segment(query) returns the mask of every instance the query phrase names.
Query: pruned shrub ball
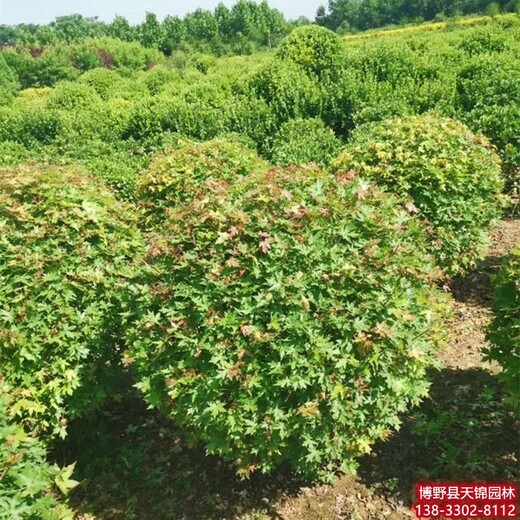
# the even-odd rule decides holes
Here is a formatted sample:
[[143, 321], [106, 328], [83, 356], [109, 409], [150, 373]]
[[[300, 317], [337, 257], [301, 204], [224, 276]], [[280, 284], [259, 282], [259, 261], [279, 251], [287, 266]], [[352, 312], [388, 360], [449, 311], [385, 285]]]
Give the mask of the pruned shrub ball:
[[133, 262], [138, 260], [142, 244], [140, 236], [134, 227], [134, 218], [126, 207], [117, 202], [112, 195], [84, 171], [73, 171], [56, 168], [31, 166], [0, 170], [0, 327], [0, 372], [11, 387], [12, 413], [29, 431], [65, 435], [68, 420], [98, 406], [116, 383], [119, 359], [117, 337], [120, 333], [117, 305], [122, 289], [131, 275]]
[[323, 167], [327, 166], [338, 153], [342, 142], [336, 137], [331, 129], [326, 127], [322, 120], [316, 119], [298, 119], [290, 120], [283, 125], [275, 137], [271, 157], [274, 163], [281, 166], [302, 165], [313, 163]]
[[148, 271], [128, 299], [135, 320], [127, 326], [128, 358], [133, 362], [139, 386], [148, 403], [176, 421], [194, 441], [203, 443], [208, 451], [234, 463], [243, 477], [257, 470], [266, 473], [285, 462], [308, 478], [326, 478], [339, 469], [351, 468], [356, 457], [370, 450], [370, 445], [399, 424], [399, 415], [428, 393], [426, 371], [433, 363], [432, 351], [442, 342], [441, 319], [447, 305], [429, 285], [438, 276], [430, 258], [424, 251], [422, 226], [391, 196], [383, 193], [372, 182], [341, 176], [337, 179], [316, 168], [290, 168], [251, 173], [230, 183], [213, 179], [190, 200], [173, 207], [157, 232], [149, 234]]
[[503, 181], [499, 159], [494, 150], [483, 136], [475, 135], [462, 123], [430, 114], [393, 119], [373, 126], [362, 128], [355, 132], [351, 143], [332, 164], [332, 173], [355, 171], [358, 175], [371, 179], [386, 189], [401, 196], [408, 209], [418, 214], [425, 224], [430, 244], [429, 249], [436, 258], [439, 266], [449, 275], [463, 274], [482, 257], [488, 242], [488, 232], [491, 226], [501, 215]]
[[316, 76], [321, 79], [329, 78], [334, 79], [342, 67], [345, 60], [343, 43], [340, 37], [335, 33], [327, 28], [315, 25], [306, 25], [294, 29], [281, 43], [277, 52], [277, 57], [283, 60], [291, 61], [299, 65], [308, 73]]

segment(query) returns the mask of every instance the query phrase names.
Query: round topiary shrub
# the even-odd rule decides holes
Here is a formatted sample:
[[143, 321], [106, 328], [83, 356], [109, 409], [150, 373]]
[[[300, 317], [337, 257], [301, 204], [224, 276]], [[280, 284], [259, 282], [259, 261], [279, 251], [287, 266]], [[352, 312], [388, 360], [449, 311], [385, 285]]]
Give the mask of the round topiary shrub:
[[29, 159], [30, 155], [28, 150], [21, 144], [16, 142], [9, 141], [0, 142], [0, 167], [15, 165], [25, 163]]
[[164, 67], [163, 65], [158, 65], [145, 72], [138, 80], [145, 85], [147, 91], [153, 96], [158, 95], [165, 87], [169, 83], [179, 82], [180, 78], [178, 71]]
[[435, 275], [429, 256], [424, 253], [422, 228], [393, 198], [364, 180], [352, 182], [347, 175], [336, 179], [318, 169], [291, 169], [252, 173], [230, 184], [213, 178], [191, 201], [175, 206], [156, 233], [149, 234], [149, 253], [145, 263], [152, 267], [128, 299], [135, 320], [127, 326], [128, 362], [132, 362], [147, 401], [180, 424], [192, 439], [203, 443], [208, 452], [232, 461], [243, 477], [256, 470], [268, 472], [285, 461], [305, 477], [328, 477], [336, 470], [352, 468], [354, 458], [370, 450], [370, 445], [399, 424], [399, 414], [427, 394], [426, 369], [433, 363], [431, 352], [442, 339], [439, 326], [440, 296], [429, 286]]
[[43, 107], [29, 105], [21, 108], [5, 108], [0, 111], [0, 141], [8, 141], [20, 143], [29, 149], [42, 144], [49, 145], [56, 139], [63, 127], [63, 119], [59, 111], [46, 109]]
[[271, 158], [274, 163], [282, 166], [306, 164], [313, 162], [321, 166], [326, 166], [330, 163], [331, 159], [337, 155], [341, 146], [341, 141], [337, 139], [332, 130], [326, 127], [321, 119], [297, 119], [291, 120], [284, 124], [276, 135], [274, 139]]
[[315, 25], [306, 25], [295, 29], [281, 42], [276, 55], [283, 60], [289, 60], [301, 66], [307, 73], [316, 75], [321, 78], [328, 77], [334, 77], [342, 67], [344, 56], [344, 52], [341, 39], [337, 34], [323, 27]]
[[87, 84], [83, 84], [78, 82], [63, 82], [58, 84], [50, 94], [47, 101], [47, 106], [50, 108], [72, 111], [88, 108], [94, 104], [98, 103], [101, 99], [93, 87]]
[[179, 203], [191, 200], [206, 192], [208, 183], [230, 183], [250, 172], [256, 170], [266, 171], [270, 166], [259, 158], [256, 152], [233, 141], [217, 139], [201, 143], [182, 141], [177, 148], [154, 156], [147, 170], [140, 176], [137, 187], [137, 199], [150, 222], [160, 223], [170, 210], [174, 210]]
[[29, 436], [20, 425], [10, 419], [8, 410], [12, 402], [7, 385], [0, 378], [0, 518], [7, 519], [19, 518], [64, 520], [73, 518], [73, 513], [65, 506], [59, 503], [57, 499], [57, 481], [64, 488], [63, 492], [77, 483], [69, 479], [73, 466], [62, 470], [56, 466], [51, 466], [46, 460], [47, 451], [43, 443], [36, 438]]
[[516, 414], [520, 417], [520, 286], [520, 247], [517, 247], [507, 258], [504, 262], [502, 268], [494, 280], [494, 286], [495, 318], [488, 331], [488, 340], [492, 343], [487, 352], [487, 359], [499, 363], [503, 370], [499, 377], [505, 384], [508, 394], [508, 400]]
[[130, 274], [132, 262], [139, 257], [141, 241], [126, 207], [116, 202], [111, 194], [82, 171], [66, 171], [51, 168], [20, 167], [0, 171], [0, 317], [0, 372], [12, 388], [12, 412], [29, 430], [64, 435], [68, 419], [78, 416], [100, 404], [108, 392], [112, 392], [118, 381], [118, 321], [116, 307], [120, 292]]
[[516, 56], [512, 53], [505, 53], [498, 56], [479, 56], [463, 67], [456, 76], [457, 106], [463, 113], [477, 108], [503, 106], [520, 103], [520, 64]]
[[364, 177], [372, 178], [384, 188], [408, 199], [407, 208], [421, 216], [426, 225], [431, 251], [436, 258], [440, 267], [449, 275], [462, 273], [475, 264], [486, 248], [489, 228], [501, 212], [501, 193], [503, 186], [499, 159], [485, 138], [474, 134], [462, 123], [426, 114], [427, 115], [398, 118], [367, 128], [362, 128], [355, 132], [351, 145], [331, 164], [334, 173], [354, 171]]
[[468, 126], [485, 134], [497, 149], [502, 161], [502, 165], [505, 184], [505, 191], [514, 195], [520, 194], [520, 104], [516, 103], [512, 103], [505, 106], [492, 105], [476, 109], [464, 114], [464, 120]]
[[279, 60], [275, 60], [254, 73], [247, 81], [243, 92], [250, 98], [258, 98], [264, 100], [268, 105], [273, 117], [279, 126], [290, 119], [316, 117], [320, 111], [322, 93], [317, 80], [307, 75], [301, 66], [291, 63], [285, 63]]
[[78, 82], [92, 87], [102, 99], [106, 100], [112, 97], [116, 97], [118, 95], [118, 91], [122, 86], [124, 80], [116, 71], [109, 69], [99, 67], [86, 72], [79, 78]]

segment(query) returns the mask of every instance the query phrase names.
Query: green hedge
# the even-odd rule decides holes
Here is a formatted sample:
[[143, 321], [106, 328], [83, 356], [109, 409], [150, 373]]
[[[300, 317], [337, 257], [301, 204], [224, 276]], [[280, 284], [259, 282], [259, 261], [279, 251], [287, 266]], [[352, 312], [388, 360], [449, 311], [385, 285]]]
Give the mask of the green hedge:
[[311, 478], [326, 478], [339, 469], [351, 469], [354, 459], [370, 450], [370, 445], [399, 424], [399, 415], [427, 394], [426, 369], [433, 364], [431, 352], [441, 340], [439, 312], [445, 308], [429, 284], [438, 275], [423, 247], [422, 227], [402, 209], [397, 200], [365, 181], [350, 181], [347, 176], [336, 179], [320, 170], [292, 168], [251, 173], [230, 184], [215, 178], [182, 204], [175, 200], [161, 226], [149, 235], [148, 274], [131, 287], [127, 314], [136, 317], [126, 328], [128, 351], [146, 401], [176, 421], [193, 440], [204, 443], [208, 452], [232, 461], [243, 477], [256, 470], [267, 473], [285, 461], [297, 472]]

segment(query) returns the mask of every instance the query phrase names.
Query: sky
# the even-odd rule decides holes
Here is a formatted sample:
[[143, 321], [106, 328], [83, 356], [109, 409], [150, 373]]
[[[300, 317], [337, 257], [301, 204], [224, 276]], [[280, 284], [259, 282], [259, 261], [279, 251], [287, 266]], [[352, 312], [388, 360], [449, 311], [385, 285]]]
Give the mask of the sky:
[[[85, 16], [96, 16], [105, 21], [111, 21], [116, 14], [123, 16], [133, 23], [140, 22], [144, 17], [146, 11], [154, 12], [161, 19], [168, 14], [181, 16], [198, 8], [213, 9], [221, 0], [183, 0], [179, 1], [151, 0], [11, 0], [0, 0], [0, 25], [4, 24], [13, 25], [21, 23], [48, 23], [58, 16], [80, 13]], [[279, 9], [291, 20], [305, 15], [312, 20], [320, 4], [327, 4], [326, 0], [269, 0], [270, 5]], [[234, 0], [223, 0], [223, 3], [229, 6], [233, 5]]]

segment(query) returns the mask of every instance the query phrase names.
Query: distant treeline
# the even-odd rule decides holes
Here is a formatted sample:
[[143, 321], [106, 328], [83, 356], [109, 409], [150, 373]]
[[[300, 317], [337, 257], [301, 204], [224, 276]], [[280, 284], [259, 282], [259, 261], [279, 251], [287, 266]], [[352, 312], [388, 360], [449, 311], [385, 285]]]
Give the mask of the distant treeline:
[[487, 14], [494, 15], [503, 12], [520, 12], [520, 0], [500, 0], [496, 1], [484, 0], [329, 0], [327, 9], [322, 5], [318, 10], [316, 18], [317, 23], [333, 30], [351, 31], [356, 30], [365, 30], [390, 25], [436, 20], [442, 20], [449, 17], [472, 14]]
[[[312, 23], [304, 16], [294, 21], [287, 21], [282, 12], [269, 6], [268, 1], [238, 0], [230, 9], [220, 2], [213, 11], [198, 9], [182, 17], [168, 15], [161, 22], [154, 13], [147, 13], [144, 22], [133, 26], [123, 16], [117, 16], [109, 23], [77, 14], [59, 17], [47, 25], [31, 24], [21, 24], [16, 26], [0, 25], [0, 46], [24, 46], [43, 47], [77, 43], [89, 38], [109, 37], [129, 42], [137, 42], [145, 47], [158, 49], [168, 56], [177, 50], [194, 50], [218, 55], [233, 54], [250, 54], [259, 49], [273, 47], [296, 26]], [[497, 14], [501, 12], [520, 12], [520, 0], [501, 0], [494, 2], [482, 0], [329, 0], [328, 7], [321, 6], [318, 10], [315, 23], [343, 33], [411, 22], [418, 22], [470, 14]]]
[[175, 16], [168, 16], [161, 22], [154, 13], [147, 13], [143, 24], [131, 25], [124, 17], [118, 16], [109, 24], [94, 18], [86, 18], [78, 14], [58, 18], [47, 25], [25, 24], [14, 26], [0, 25], [0, 45], [6, 46], [23, 45], [43, 46], [75, 43], [86, 39], [106, 36], [126, 41], [136, 41], [149, 48], [158, 48], [169, 56], [174, 50], [191, 45], [202, 51], [218, 54], [247, 54], [260, 47], [271, 47], [290, 32], [291, 28], [296, 22], [289, 23], [279, 10], [271, 8], [265, 0], [258, 3], [250, 0], [239, 0], [231, 9], [220, 3], [213, 11], [198, 9], [182, 18]]

